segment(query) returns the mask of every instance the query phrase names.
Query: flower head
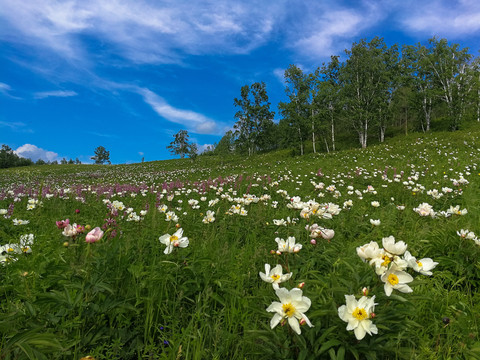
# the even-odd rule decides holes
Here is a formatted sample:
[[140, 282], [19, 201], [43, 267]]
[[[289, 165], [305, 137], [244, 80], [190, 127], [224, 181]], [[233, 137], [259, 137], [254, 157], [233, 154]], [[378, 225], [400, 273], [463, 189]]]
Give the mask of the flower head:
[[282, 266], [279, 264], [272, 269], [271, 268], [269, 264], [265, 264], [265, 273], [259, 272], [259, 274], [262, 280], [268, 283], [271, 283], [274, 289], [278, 289], [279, 285], [278, 284], [286, 281], [290, 279], [293, 273], [283, 274]]
[[406, 251], [404, 255], [405, 262], [406, 260], [407, 262], [409, 267], [410, 267], [415, 271], [420, 273], [420, 274], [429, 276], [433, 274], [430, 270], [434, 269], [438, 263], [439, 262], [435, 262], [430, 258], [425, 258], [418, 260], [414, 257], [407, 251]]
[[374, 303], [375, 297], [369, 298], [367, 296], [363, 296], [358, 300], [356, 300], [354, 295], [345, 295], [346, 305], [342, 305], [338, 310], [339, 318], [348, 323], [346, 330], [353, 330], [357, 340], [362, 340], [368, 332], [369, 335], [378, 334], [378, 329], [370, 320], [373, 316], [373, 311], [376, 304]]
[[179, 228], [173, 235], [167, 234], [162, 235], [159, 239], [161, 243], [166, 245], [166, 249], [164, 251], [165, 254], [170, 254], [172, 251], [174, 247], [178, 247], [183, 248], [187, 247], [189, 245], [189, 241], [187, 237], [183, 237], [183, 229]]
[[388, 236], [390, 237], [383, 238], [382, 241], [383, 246], [386, 251], [393, 255], [401, 255], [405, 252], [407, 248], [407, 244], [404, 243], [406, 242], [401, 241], [395, 242], [395, 238], [392, 236]]
[[103, 236], [104, 234], [100, 227], [96, 227], [88, 233], [87, 234], [85, 240], [87, 243], [91, 243], [99, 241]]
[[304, 313], [310, 308], [311, 302], [309, 298], [304, 296], [302, 290], [298, 288], [295, 288], [290, 291], [284, 288], [280, 288], [275, 291], [281, 302], [274, 301], [266, 310], [269, 312], [276, 312], [270, 322], [270, 325], [272, 329], [282, 321], [287, 321], [290, 326], [297, 334], [301, 334], [299, 319], [303, 323], [307, 324], [311, 327], [313, 326], [307, 317]]
[[414, 291], [406, 284], [413, 281], [413, 277], [407, 273], [403, 271], [398, 269], [394, 264], [381, 276], [381, 280], [385, 283], [384, 286], [385, 294], [389, 297], [394, 289], [404, 293], [410, 293]]
[[286, 241], [284, 239], [278, 238], [275, 239], [278, 245], [278, 252], [282, 253], [285, 252], [291, 253], [295, 253], [299, 252], [302, 247], [302, 244], [296, 244], [295, 241], [296, 241], [295, 237], [288, 237]]

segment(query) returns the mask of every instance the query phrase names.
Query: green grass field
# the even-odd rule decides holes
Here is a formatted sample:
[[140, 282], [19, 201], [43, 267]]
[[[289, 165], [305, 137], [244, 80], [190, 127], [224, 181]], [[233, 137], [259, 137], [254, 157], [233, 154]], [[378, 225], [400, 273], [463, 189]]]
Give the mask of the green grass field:
[[[64, 165], [0, 170], [0, 260], [0, 359], [80, 359], [87, 356], [102, 359], [480, 359], [480, 282], [480, 214], [480, 132], [459, 132], [399, 137], [369, 149], [290, 157], [288, 152], [271, 153], [243, 159], [235, 158], [200, 157], [196, 161], [180, 160], [116, 166]], [[279, 274], [267, 274], [265, 264], [273, 269], [279, 263], [285, 276], [278, 290], [259, 276], [262, 271], [270, 282], [279, 281]], [[276, 243], [291, 237], [303, 247], [289, 253]], [[86, 234], [98, 226], [105, 232], [99, 241], [86, 243]], [[56, 221], [65, 220], [87, 228], [71, 237], [77, 229], [57, 227]], [[366, 243], [372, 251], [365, 262], [357, 253]], [[188, 242], [172, 235], [181, 227]], [[383, 246], [382, 239], [394, 236], [396, 243]], [[347, 294], [359, 302], [345, 307]], [[361, 291], [367, 287], [369, 306]], [[437, 264], [428, 273], [430, 259]], [[407, 257], [402, 240], [413, 259]]]

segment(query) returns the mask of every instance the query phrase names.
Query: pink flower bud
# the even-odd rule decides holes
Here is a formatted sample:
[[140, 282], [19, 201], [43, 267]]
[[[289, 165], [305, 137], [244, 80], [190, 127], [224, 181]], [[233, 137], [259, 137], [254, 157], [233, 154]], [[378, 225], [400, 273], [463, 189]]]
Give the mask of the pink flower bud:
[[369, 292], [369, 289], [367, 287], [363, 287], [362, 290], [362, 294], [365, 296], [367, 296]]
[[310, 242], [312, 245], [316, 245], [316, 240], [315, 239], [311, 239]]
[[88, 243], [93, 243], [98, 241], [103, 237], [104, 233], [101, 229], [100, 227], [96, 227], [87, 234], [85, 240]]
[[370, 317], [373, 318], [377, 317], [376, 316], [376, 315], [373, 311], [371, 314], [370, 312]]
[[321, 233], [321, 235], [324, 239], [329, 240], [330, 240], [334, 237], [335, 233], [334, 230], [330, 229], [323, 229]]
[[77, 209], [75, 211], [76, 214], [80, 213], [80, 211], [81, 210]]
[[303, 289], [302, 288], [305, 286], [305, 282], [300, 282], [302, 283], [298, 284], [297, 288]]
[[270, 249], [270, 254], [272, 255], [276, 254], [276, 251], [272, 249], [271, 251]]
[[300, 318], [299, 324], [301, 325], [305, 325], [306, 323], [306, 321], [303, 317], [301, 320]]

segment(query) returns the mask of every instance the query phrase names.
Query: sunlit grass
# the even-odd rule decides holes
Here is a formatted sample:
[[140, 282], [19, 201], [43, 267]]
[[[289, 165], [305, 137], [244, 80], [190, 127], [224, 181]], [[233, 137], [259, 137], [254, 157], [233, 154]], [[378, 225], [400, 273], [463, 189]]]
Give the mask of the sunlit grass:
[[[67, 165], [4, 170], [0, 171], [0, 208], [9, 212], [0, 216], [0, 245], [18, 243], [22, 234], [35, 234], [30, 253], [6, 255], [0, 270], [0, 359], [77, 359], [89, 355], [97, 359], [382, 359], [480, 358], [479, 322], [480, 248], [474, 240], [460, 237], [456, 232], [464, 228], [480, 235], [480, 177], [478, 133], [457, 133], [395, 139], [386, 145], [329, 154], [313, 154], [291, 158], [282, 153], [271, 153], [247, 159], [204, 158], [120, 166]], [[382, 247], [382, 238], [390, 236], [405, 242], [416, 259], [430, 258], [439, 263], [430, 277], [413, 272], [412, 293], [394, 292], [386, 297], [383, 283], [373, 269], [357, 256], [356, 248], [375, 240]], [[307, 315], [314, 327], [302, 326], [298, 336], [287, 325], [270, 328], [271, 314], [265, 310], [276, 298], [272, 285], [259, 279], [265, 264], [281, 264], [293, 277], [279, 286], [291, 289], [303, 282], [302, 294], [312, 300]], [[345, 294], [360, 297], [365, 286], [376, 299], [374, 323], [379, 333], [358, 341], [338, 315], [338, 308], [345, 303]], [[99, 242], [86, 244], [84, 234], [73, 239], [65, 237], [54, 222], [68, 218], [72, 224], [103, 226], [107, 219], [114, 219]], [[287, 207], [297, 195], [302, 202], [335, 203], [343, 209], [331, 219], [303, 218], [300, 210]], [[158, 237], [175, 232], [180, 226], [189, 240], [188, 248], [175, 248], [167, 256]], [[457, 205], [469, 212], [465, 215], [423, 217], [412, 210], [426, 202], [438, 213]], [[286, 239], [292, 235], [303, 248], [296, 253], [277, 255], [275, 237]], [[315, 224], [334, 230], [335, 236], [329, 241], [318, 237], [314, 246], [304, 226]], [[104, 199], [122, 201], [126, 209], [113, 216]], [[178, 216], [178, 221], [165, 222], [165, 214], [157, 209], [162, 204]], [[141, 221], [127, 221], [126, 208], [138, 213], [147, 210]], [[449, 187], [453, 191], [435, 199], [426, 191]], [[214, 211], [215, 221], [207, 224], [202, 222], [208, 209]], [[27, 211], [28, 199], [38, 199], [44, 204]], [[288, 219], [292, 222], [277, 227], [272, 220]], [[28, 225], [14, 225], [12, 219], [30, 220]], [[198, 209], [187, 203], [192, 199], [198, 200]], [[470, 183], [453, 184], [462, 177]], [[378, 226], [371, 225], [370, 219], [381, 220]], [[342, 206], [349, 199], [353, 206]]]

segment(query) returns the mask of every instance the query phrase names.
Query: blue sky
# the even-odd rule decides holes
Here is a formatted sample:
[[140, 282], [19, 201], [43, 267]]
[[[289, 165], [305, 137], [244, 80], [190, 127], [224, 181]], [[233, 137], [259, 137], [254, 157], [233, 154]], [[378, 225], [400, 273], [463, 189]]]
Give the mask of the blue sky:
[[32, 1], [0, 0], [0, 144], [7, 144], [20, 155], [34, 159], [59, 160], [64, 157], [89, 162], [95, 148], [101, 144], [108, 150], [113, 164], [168, 159], [172, 157], [166, 149], [176, 132], [185, 128], [200, 149], [219, 141], [221, 137], [235, 122], [233, 100], [240, 95], [240, 87], [258, 81], [265, 81], [274, 112], [279, 101], [285, 101], [283, 73], [289, 64], [295, 64], [307, 71], [312, 71], [334, 55], [341, 55], [353, 42], [363, 38], [383, 37], [388, 45], [424, 43], [434, 35], [469, 48], [472, 55], [477, 56], [480, 48], [480, 2], [473, 0], [456, 1], [450, 0], [423, 1], [399, 0], [371, 1], [229, 0], [206, 1], [182, 0], [38, 0]]

